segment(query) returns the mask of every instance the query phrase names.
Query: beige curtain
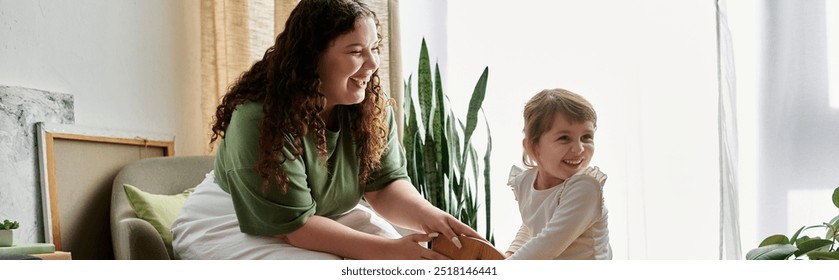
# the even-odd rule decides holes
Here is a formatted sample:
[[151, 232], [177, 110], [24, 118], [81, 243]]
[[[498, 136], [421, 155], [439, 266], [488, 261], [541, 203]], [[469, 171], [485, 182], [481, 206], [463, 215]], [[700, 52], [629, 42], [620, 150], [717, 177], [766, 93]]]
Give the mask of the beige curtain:
[[[203, 142], [194, 144], [206, 146], [210, 138], [210, 128], [216, 108], [232, 82], [234, 81], [257, 60], [261, 58], [265, 50], [272, 45], [276, 36], [284, 27], [285, 21], [298, 0], [201, 0], [201, 59], [202, 91], [201, 98], [202, 118], [201, 123], [206, 127]], [[383, 90], [396, 100], [395, 110], [401, 138], [402, 116], [401, 109], [403, 92], [398, 33], [398, 0], [367, 0], [379, 17], [384, 38], [380, 70]], [[205, 153], [211, 154], [209, 147]]]

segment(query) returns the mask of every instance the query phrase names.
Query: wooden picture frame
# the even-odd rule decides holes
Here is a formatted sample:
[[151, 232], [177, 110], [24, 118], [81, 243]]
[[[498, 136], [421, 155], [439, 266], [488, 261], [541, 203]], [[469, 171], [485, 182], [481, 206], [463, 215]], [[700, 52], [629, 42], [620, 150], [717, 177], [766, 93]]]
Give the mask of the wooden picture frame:
[[73, 253], [74, 259], [113, 259], [109, 220], [111, 193], [113, 179], [122, 167], [130, 163], [144, 158], [163, 156], [174, 156], [174, 136], [155, 134], [87, 128], [73, 125], [45, 123], [36, 123], [38, 142], [42, 205], [44, 224], [44, 236], [45, 242], [54, 244], [57, 251], [68, 251]]

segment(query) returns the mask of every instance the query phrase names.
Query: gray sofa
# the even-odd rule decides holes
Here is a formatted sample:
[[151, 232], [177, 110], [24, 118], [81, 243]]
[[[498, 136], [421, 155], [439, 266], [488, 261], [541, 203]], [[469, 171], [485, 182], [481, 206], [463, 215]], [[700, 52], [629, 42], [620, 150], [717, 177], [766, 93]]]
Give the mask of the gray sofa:
[[203, 180], [206, 173], [213, 169], [214, 156], [186, 156], [184, 157], [160, 157], [143, 159], [123, 167], [114, 180], [111, 201], [110, 225], [115, 259], [125, 260], [138, 259], [149, 259], [166, 260], [170, 258], [160, 235], [151, 224], [144, 220], [137, 218], [125, 194], [123, 184], [130, 184], [146, 192], [157, 194], [176, 194], [197, 185]]

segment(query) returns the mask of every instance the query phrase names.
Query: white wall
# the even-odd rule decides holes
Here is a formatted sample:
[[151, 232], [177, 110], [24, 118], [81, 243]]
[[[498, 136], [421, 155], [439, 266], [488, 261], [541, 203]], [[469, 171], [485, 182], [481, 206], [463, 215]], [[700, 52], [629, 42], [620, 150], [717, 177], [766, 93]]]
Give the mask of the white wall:
[[[441, 69], [447, 68], [448, 54], [446, 50], [448, 44], [447, 39], [447, 8], [445, 0], [401, 0], [399, 4], [401, 40], [403, 59], [403, 75], [405, 80], [412, 76], [415, 85], [418, 69], [418, 63], [422, 39], [425, 38], [428, 49], [433, 71], [434, 63], [439, 63]], [[442, 78], [445, 85], [447, 78], [444, 74]], [[445, 73], [445, 70], [440, 71]]]
[[200, 105], [197, 100], [200, 90], [199, 0], [84, 0], [68, 1], [36, 0], [30, 1], [0, 0], [0, 84], [68, 93], [74, 96], [76, 125], [91, 127], [175, 135], [176, 139], [175, 155], [192, 155], [202, 153], [206, 147], [186, 144], [199, 142], [206, 128], [200, 124]]

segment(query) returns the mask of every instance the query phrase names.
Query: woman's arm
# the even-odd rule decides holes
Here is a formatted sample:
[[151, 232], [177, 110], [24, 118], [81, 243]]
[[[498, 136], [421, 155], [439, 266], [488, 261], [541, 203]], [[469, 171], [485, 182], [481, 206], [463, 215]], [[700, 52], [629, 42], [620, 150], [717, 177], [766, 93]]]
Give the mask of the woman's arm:
[[381, 215], [389, 221], [399, 226], [427, 234], [434, 233], [439, 233], [451, 240], [459, 247], [460, 243], [456, 236], [465, 235], [483, 239], [477, 232], [447, 213], [434, 206], [422, 197], [408, 181], [401, 179], [392, 182], [381, 190], [366, 193], [365, 197], [369, 204]]
[[331, 219], [319, 216], [311, 216], [302, 227], [288, 234], [275, 236], [294, 246], [311, 250], [331, 253], [339, 256], [354, 259], [449, 259], [440, 254], [423, 247], [418, 243], [430, 241], [435, 235], [417, 234], [411, 235], [398, 239], [389, 239], [357, 231], [341, 224]]

